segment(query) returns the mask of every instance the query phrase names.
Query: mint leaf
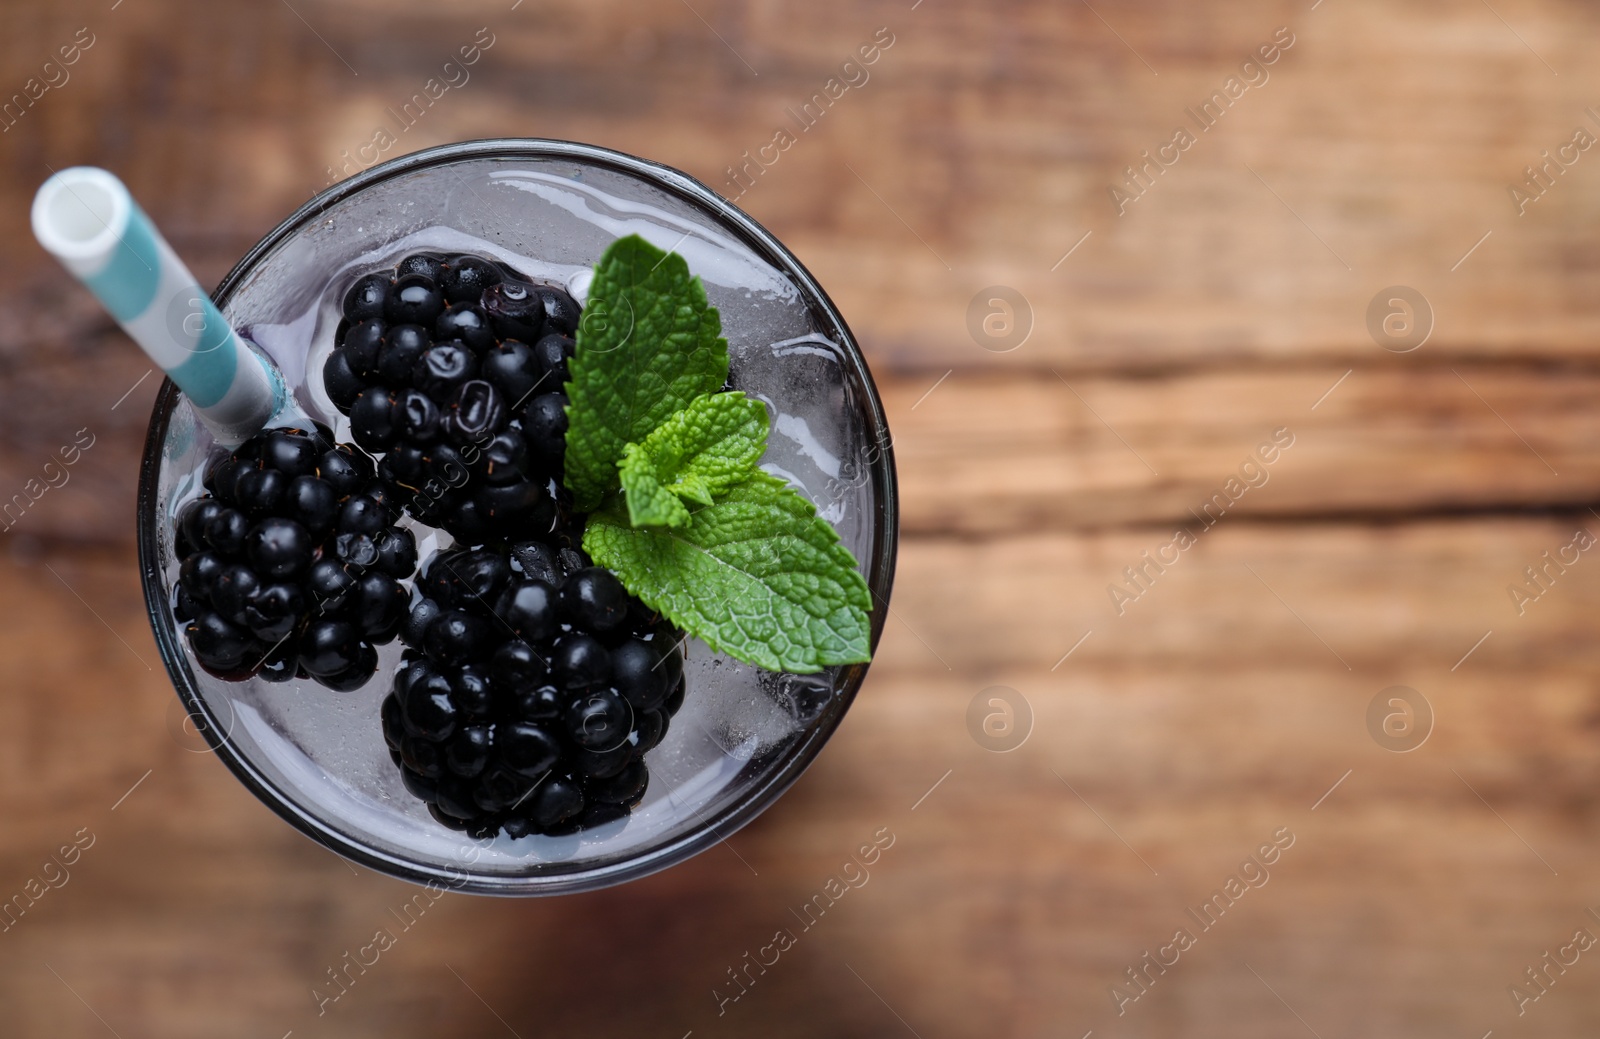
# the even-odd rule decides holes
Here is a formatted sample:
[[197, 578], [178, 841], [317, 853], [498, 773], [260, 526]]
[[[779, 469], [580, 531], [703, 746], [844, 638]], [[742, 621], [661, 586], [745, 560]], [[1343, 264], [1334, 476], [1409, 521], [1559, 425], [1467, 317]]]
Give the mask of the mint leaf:
[[629, 520], [634, 527], [661, 526], [680, 528], [688, 526], [691, 521], [691, 513], [679, 497], [658, 479], [641, 445], [631, 443], [625, 446], [623, 459], [619, 465], [622, 486], [626, 499]]
[[578, 510], [593, 510], [617, 485], [617, 466], [626, 444], [642, 442], [653, 429], [701, 395], [718, 390], [727, 379], [728, 355], [717, 310], [709, 306], [701, 279], [691, 276], [682, 256], [664, 253], [635, 234], [613, 242], [597, 264], [569, 368], [565, 478]]
[[690, 516], [684, 502], [710, 506], [718, 495], [747, 478], [765, 450], [769, 424], [764, 404], [737, 391], [702, 395], [657, 427], [640, 444], [627, 444], [619, 467], [632, 525], [688, 526]]
[[781, 480], [756, 469], [713, 504], [693, 511], [685, 528], [633, 528], [617, 510], [591, 515], [582, 544], [596, 562], [613, 570], [633, 594], [718, 651], [766, 669], [808, 674], [828, 665], [869, 661], [871, 593], [832, 526], [818, 516], [812, 504]]

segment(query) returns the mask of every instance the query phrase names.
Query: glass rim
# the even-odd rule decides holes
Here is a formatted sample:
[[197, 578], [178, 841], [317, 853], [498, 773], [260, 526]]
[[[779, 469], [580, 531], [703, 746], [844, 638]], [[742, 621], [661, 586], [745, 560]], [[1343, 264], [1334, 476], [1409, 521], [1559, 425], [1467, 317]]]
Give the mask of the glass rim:
[[[208, 745], [252, 794], [302, 833], [342, 857], [403, 880], [475, 894], [526, 896], [576, 893], [628, 882], [688, 860], [746, 825], [772, 805], [809, 767], [852, 705], [870, 664], [851, 664], [841, 672], [833, 707], [819, 716], [777, 760], [768, 765], [751, 788], [680, 835], [640, 853], [609, 862], [540, 874], [484, 874], [414, 861], [351, 838], [296, 802], [235, 748], [199, 690], [173, 623], [160, 623], [172, 611], [161, 571], [156, 516], [163, 449], [171, 417], [182, 395], [168, 378], [157, 395], [142, 457], [136, 508], [136, 538], [146, 607], [163, 663], [189, 716], [197, 719]], [[591, 144], [535, 138], [494, 138], [430, 147], [383, 162], [320, 191], [256, 243], [232, 268], [210, 295], [221, 311], [259, 260], [332, 206], [396, 176], [470, 159], [568, 159], [638, 177], [708, 213], [756, 254], [795, 281], [813, 311], [827, 319], [826, 333], [841, 349], [848, 365], [865, 390], [861, 403], [876, 450], [869, 467], [875, 498], [874, 535], [866, 580], [874, 599], [869, 646], [875, 655], [887, 616], [896, 560], [898, 536], [897, 478], [891, 437], [878, 391], [855, 339], [832, 300], [799, 260], [758, 222], [695, 178], [662, 164]]]

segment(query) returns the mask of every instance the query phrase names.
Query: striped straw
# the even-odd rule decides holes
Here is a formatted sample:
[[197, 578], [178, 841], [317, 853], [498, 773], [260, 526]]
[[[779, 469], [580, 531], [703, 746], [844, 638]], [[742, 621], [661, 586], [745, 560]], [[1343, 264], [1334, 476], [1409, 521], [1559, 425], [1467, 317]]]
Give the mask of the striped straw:
[[258, 432], [286, 401], [287, 391], [276, 367], [239, 337], [116, 176], [101, 168], [73, 167], [54, 174], [39, 189], [32, 208], [32, 225], [38, 241], [93, 293], [130, 336], [180, 388], [219, 443], [232, 447]]

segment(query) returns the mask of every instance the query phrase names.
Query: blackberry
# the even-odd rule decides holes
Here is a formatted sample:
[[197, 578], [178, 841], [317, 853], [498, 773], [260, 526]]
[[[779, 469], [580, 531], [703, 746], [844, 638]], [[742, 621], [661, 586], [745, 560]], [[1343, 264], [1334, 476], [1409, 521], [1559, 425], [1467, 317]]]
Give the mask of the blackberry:
[[582, 551], [528, 540], [507, 547], [460, 549], [436, 554], [418, 580], [409, 615], [399, 625], [408, 650], [380, 712], [386, 742], [407, 790], [425, 802], [441, 824], [479, 836], [571, 833], [625, 817], [643, 798], [650, 777], [643, 756], [663, 738], [671, 715], [669, 694], [682, 694], [681, 634], [630, 596], [608, 571], [592, 567]]
[[[335, 407], [350, 419], [353, 445], [333, 445], [328, 430], [269, 430], [207, 467], [204, 496], [184, 507], [174, 524], [180, 568], [172, 602], [201, 667], [225, 679], [310, 677], [335, 690], [357, 689], [375, 674], [378, 646], [398, 637], [406, 647], [380, 710], [382, 730], [404, 785], [442, 825], [479, 837], [569, 834], [625, 818], [644, 796], [650, 779], [644, 756], [661, 742], [685, 695], [681, 634], [578, 548], [583, 526], [563, 485], [568, 378], [582, 309], [568, 293], [483, 256], [418, 253], [356, 279], [345, 292], [333, 350], [323, 365], [324, 386]], [[416, 540], [393, 521], [401, 510], [452, 535], [455, 545], [419, 565]]]
[[533, 283], [505, 265], [477, 256], [418, 253], [406, 256], [393, 269], [364, 275], [347, 291], [334, 349], [323, 366], [324, 387], [336, 408], [350, 418], [354, 442], [380, 458], [378, 474], [397, 505], [467, 544], [562, 534], [569, 522], [570, 500], [562, 485], [567, 399], [563, 391], [581, 309], [563, 288]]
[[[366, 683], [377, 670], [376, 646], [394, 639], [407, 615], [407, 592], [399, 582], [414, 575], [417, 550], [412, 532], [395, 526], [372, 460], [350, 445], [334, 444], [327, 429], [270, 429], [209, 464], [203, 481], [207, 494], [184, 505], [175, 524], [179, 572], [173, 605], [196, 659], [207, 672], [230, 681], [257, 675], [272, 682], [309, 677], [335, 690], [352, 690]], [[377, 283], [365, 278], [349, 293], [359, 309], [378, 306], [386, 297]]]

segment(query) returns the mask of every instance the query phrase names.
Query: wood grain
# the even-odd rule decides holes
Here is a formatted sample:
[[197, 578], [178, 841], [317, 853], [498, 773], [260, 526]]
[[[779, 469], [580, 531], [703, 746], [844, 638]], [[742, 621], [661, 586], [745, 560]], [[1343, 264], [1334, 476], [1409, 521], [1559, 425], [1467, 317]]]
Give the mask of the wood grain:
[[[94, 837], [64, 883], [0, 936], [0, 1034], [158, 1036], [969, 1036], [1590, 1035], [1600, 1027], [1589, 953], [1519, 1015], [1507, 988], [1582, 926], [1600, 935], [1596, 850], [1600, 562], [1590, 550], [1533, 586], [1525, 572], [1600, 523], [1595, 220], [1600, 153], [1585, 151], [1522, 216], [1507, 189], [1582, 126], [1599, 137], [1600, 72], [1587, 55], [1600, 12], [1572, 0], [1400, 5], [1212, 2], [741, 4], [314, 2], [244, 6], [72, 0], [8, 20], [2, 98], [86, 26], [96, 41], [0, 142], [0, 505], [83, 429], [95, 438], [66, 483], [1, 524], [0, 899], [21, 890], [63, 843]], [[623, 887], [554, 901], [440, 900], [322, 1015], [312, 989], [416, 890], [346, 864], [285, 826], [215, 762], [171, 735], [176, 704], [143, 617], [131, 540], [136, 463], [157, 381], [112, 324], [30, 244], [25, 206], [49, 169], [84, 162], [115, 167], [208, 284], [352, 154], [483, 25], [496, 41], [392, 153], [470, 136], [535, 135], [587, 140], [671, 163], [718, 188], [881, 27], [895, 42], [739, 199], [826, 284], [866, 348], [894, 428], [904, 521], [894, 612], [863, 695], [812, 770], [762, 819], [686, 865]], [[1120, 217], [1108, 190], [1283, 25], [1296, 42]], [[1365, 316], [1375, 293], [1396, 283], [1420, 290], [1435, 314], [1427, 344], [1406, 354], [1380, 348]], [[1016, 690], [1033, 713], [1030, 738], [1011, 754], [984, 751], [967, 730], [968, 705], [994, 685]], [[1435, 715], [1428, 741], [1406, 754], [1383, 749], [1368, 729], [1369, 704], [1394, 685], [1416, 690]], [[1022, 347], [995, 353], [968, 332], [970, 302], [990, 285], [1020, 291], [1034, 315]], [[1209, 931], [1188, 915], [1282, 827], [1295, 842]], [[805, 931], [793, 914], [879, 831], [895, 837], [864, 883]], [[1122, 1015], [1108, 990], [1181, 927], [1196, 940]], [[799, 940], [738, 998], [728, 978], [781, 927]], [[1214, 524], [1195, 516], [1218, 490], [1231, 500]], [[1280, 429], [1294, 440], [1267, 463], [1258, 446]], [[1162, 557], [1180, 528], [1194, 546]]]

